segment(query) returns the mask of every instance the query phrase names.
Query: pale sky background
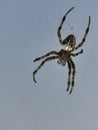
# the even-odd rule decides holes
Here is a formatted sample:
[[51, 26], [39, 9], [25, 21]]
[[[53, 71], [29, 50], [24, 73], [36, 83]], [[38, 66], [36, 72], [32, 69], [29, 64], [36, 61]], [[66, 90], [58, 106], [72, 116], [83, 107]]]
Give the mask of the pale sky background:
[[[98, 130], [98, 59], [97, 54], [98, 56], [98, 0], [32, 0], [0, 0], [0, 130]], [[81, 41], [88, 23], [88, 18], [90, 14], [91, 18], [91, 22], [90, 31], [88, 35], [85, 43], [83, 47], [84, 53], [73, 59], [76, 65], [76, 75], [75, 84], [72, 95], [69, 95], [66, 91], [67, 84], [68, 70], [67, 65], [63, 67], [57, 64], [55, 60], [48, 63], [40, 70], [36, 76], [37, 82], [39, 83], [35, 84], [32, 79], [32, 73], [40, 63], [40, 61], [36, 63], [31, 62], [36, 58], [48, 52], [53, 50], [57, 51], [61, 49], [58, 39], [57, 34], [57, 29], [59, 25], [64, 14], [73, 6], [76, 7], [72, 11], [68, 16], [66, 21], [64, 24], [62, 32], [62, 37], [65, 38], [68, 34], [73, 33], [76, 35], [77, 40], [77, 44]]]

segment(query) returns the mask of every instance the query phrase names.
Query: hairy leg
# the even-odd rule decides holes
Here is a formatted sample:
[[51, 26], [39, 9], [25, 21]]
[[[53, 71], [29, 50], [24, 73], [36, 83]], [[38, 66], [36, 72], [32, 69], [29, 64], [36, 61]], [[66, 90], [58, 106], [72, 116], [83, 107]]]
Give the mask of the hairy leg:
[[89, 20], [88, 25], [85, 32], [84, 36], [81, 42], [76, 46], [75, 50], [81, 47], [85, 41], [86, 38], [89, 31], [90, 24], [91, 20], [91, 17], [89, 15]]
[[42, 56], [35, 59], [34, 62], [35, 62], [44, 58], [53, 54], [56, 55], [58, 55], [58, 52], [54, 51], [52, 51]]
[[73, 68], [72, 75], [72, 80], [71, 89], [69, 93], [70, 94], [71, 94], [74, 86], [75, 74], [76, 70], [75, 72], [75, 65], [73, 61], [71, 59], [72, 70]]
[[74, 7], [72, 7], [72, 8], [68, 10], [66, 14], [63, 16], [60, 26], [58, 28], [57, 33], [59, 40], [60, 44], [62, 44], [61, 32], [60, 32], [62, 28], [62, 26], [65, 20], [67, 15]]
[[80, 52], [73, 54], [75, 53], [71, 53], [71, 56], [76, 57], [74, 56], [78, 56], [78, 55], [83, 53], [83, 49], [80, 50], [82, 51], [78, 51]]
[[41, 63], [33, 73], [33, 79], [36, 84], [37, 82], [35, 78], [35, 75], [42, 66], [47, 62], [51, 60], [57, 59], [59, 57], [57, 56], [52, 56], [45, 59], [45, 60], [41, 62]]
[[69, 61], [68, 64], [68, 77], [67, 90], [65, 91], [69, 91], [70, 83], [71, 71], [71, 65]]

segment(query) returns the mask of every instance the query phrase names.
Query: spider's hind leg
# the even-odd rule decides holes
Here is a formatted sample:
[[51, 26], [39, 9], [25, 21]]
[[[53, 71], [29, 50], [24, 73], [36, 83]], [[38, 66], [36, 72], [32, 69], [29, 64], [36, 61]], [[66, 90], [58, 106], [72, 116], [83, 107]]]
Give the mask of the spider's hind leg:
[[58, 58], [58, 56], [52, 56], [45, 59], [45, 60], [41, 62], [41, 63], [33, 73], [33, 79], [36, 84], [37, 82], [35, 78], [35, 75], [42, 66], [48, 61], [53, 60]]
[[87, 26], [83, 39], [82, 37], [82, 41], [76, 46], [75, 50], [81, 47], [85, 41], [88, 33], [89, 31], [91, 21], [91, 17], [89, 16], [88, 26]]
[[61, 32], [62, 26], [64, 22], [66, 19], [66, 17], [71, 10], [75, 8], [73, 6], [72, 8], [68, 10], [66, 14], [64, 15], [62, 19], [59, 27], [58, 28], [57, 33], [59, 40], [60, 44], [62, 45], [63, 42], [61, 36]]

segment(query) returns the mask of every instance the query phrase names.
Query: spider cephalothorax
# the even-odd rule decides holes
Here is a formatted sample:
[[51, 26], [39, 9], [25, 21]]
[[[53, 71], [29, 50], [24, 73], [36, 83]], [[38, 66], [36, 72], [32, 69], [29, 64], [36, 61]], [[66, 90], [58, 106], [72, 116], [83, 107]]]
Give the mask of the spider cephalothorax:
[[[72, 34], [71, 34], [68, 36], [63, 40], [62, 40], [61, 36], [61, 32], [62, 26], [65, 20], [67, 15], [74, 7], [73, 7], [63, 16], [60, 26], [58, 27], [57, 34], [59, 39], [60, 45], [61, 43], [62, 48], [59, 52], [53, 51], [50, 52], [43, 56], [37, 58], [33, 61], [35, 62], [42, 59], [43, 58], [48, 57], [41, 62], [41, 63], [33, 73], [33, 78], [34, 82], [38, 82], [35, 79], [35, 75], [42, 66], [47, 62], [51, 60], [58, 59], [57, 62], [57, 63], [63, 65], [61, 66], [65, 66], [67, 62], [68, 66], [68, 70], [69, 68], [68, 75], [67, 90], [68, 91], [69, 91], [69, 87], [70, 88], [70, 92], [69, 93], [71, 94], [73, 89], [75, 76], [75, 65], [72, 59], [72, 57], [74, 57], [82, 53], [83, 53], [83, 49], [77, 53], [73, 54], [75, 53], [71, 53], [75, 50], [81, 47], [85, 41], [87, 35], [89, 31], [90, 23], [91, 20], [89, 15], [89, 18], [88, 25], [85, 32], [84, 37], [83, 37], [81, 42], [76, 46], [76, 39], [74, 35]], [[70, 81], [71, 76], [72, 78]], [[49, 56], [52, 55], [54, 56]], [[71, 86], [71, 89], [70, 87]]]

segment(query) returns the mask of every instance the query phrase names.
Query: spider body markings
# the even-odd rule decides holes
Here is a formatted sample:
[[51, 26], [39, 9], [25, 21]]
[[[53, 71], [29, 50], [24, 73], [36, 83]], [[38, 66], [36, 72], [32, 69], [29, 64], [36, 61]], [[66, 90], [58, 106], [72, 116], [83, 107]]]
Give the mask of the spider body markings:
[[[62, 26], [65, 20], [68, 13], [73, 9], [75, 8], [73, 6], [72, 8], [67, 11], [67, 12], [63, 17], [61, 21], [61, 23], [59, 27], [58, 28], [57, 33], [59, 41], [62, 47], [62, 48], [59, 52], [53, 51], [50, 52], [43, 56], [39, 57], [34, 60], [34, 62], [38, 61], [44, 58], [45, 58], [33, 73], [33, 79], [36, 84], [37, 82], [35, 78], [35, 75], [38, 71], [46, 62], [56, 59], [58, 59], [57, 62], [59, 64], [63, 66], [65, 66], [67, 62], [68, 66], [68, 76], [67, 89], [65, 90], [69, 91], [69, 94], [71, 94], [74, 86], [74, 82], [75, 78], [76, 68], [74, 63], [72, 59], [72, 57], [78, 56], [78, 55], [83, 53], [83, 49], [82, 49], [77, 53], [71, 53], [75, 50], [76, 50], [82, 46], [85, 41], [86, 38], [89, 31], [89, 30], [91, 19], [89, 15], [89, 19], [87, 27], [83, 38], [82, 37], [82, 41], [76, 46], [76, 39], [74, 35], [72, 34], [68, 35], [63, 41], [61, 37], [61, 32]], [[70, 92], [69, 90], [70, 88]], [[53, 56], [50, 56], [51, 55]]]

